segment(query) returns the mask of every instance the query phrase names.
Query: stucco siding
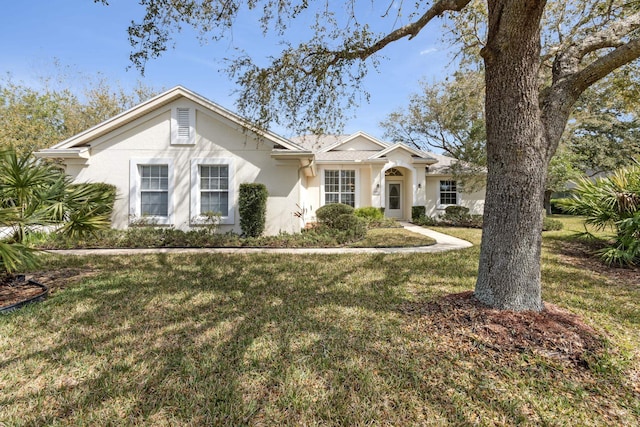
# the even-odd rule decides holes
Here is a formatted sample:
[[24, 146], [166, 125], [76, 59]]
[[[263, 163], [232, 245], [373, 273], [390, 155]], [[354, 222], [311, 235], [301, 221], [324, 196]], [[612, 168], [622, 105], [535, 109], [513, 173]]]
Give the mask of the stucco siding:
[[[427, 216], [439, 216], [443, 214], [446, 207], [439, 204], [440, 190], [440, 180], [453, 180], [453, 176], [446, 176], [427, 176], [425, 188], [426, 203], [425, 204]], [[485, 190], [468, 193], [458, 192], [458, 199], [459, 205], [469, 208], [471, 214], [483, 214], [484, 206]]]
[[[113, 226], [120, 229], [127, 227], [134, 207], [129, 204], [130, 187], [130, 163], [140, 159], [171, 159], [174, 173], [173, 192], [173, 227], [186, 229], [193, 225], [194, 213], [189, 209], [193, 183], [191, 177], [192, 159], [226, 159], [233, 164], [234, 175], [230, 177], [230, 183], [233, 187], [233, 200], [228, 201], [234, 205], [233, 224], [220, 225], [220, 231], [241, 232], [237, 207], [240, 183], [257, 182], [265, 184], [270, 194], [267, 205], [267, 234], [275, 234], [281, 231], [294, 232], [300, 230], [301, 221], [293, 215], [300, 200], [298, 161], [277, 161], [271, 158], [270, 154], [273, 147], [271, 143], [254, 139], [247, 135], [224, 119], [219, 119], [196, 109], [196, 136], [194, 145], [171, 145], [170, 136], [171, 108], [174, 104], [169, 104], [162, 112], [144, 117], [107, 136], [92, 144], [91, 155], [86, 165], [69, 164], [66, 171], [77, 182], [105, 182], [115, 185], [117, 189], [117, 200], [114, 207]], [[194, 103], [186, 104], [195, 109]]]

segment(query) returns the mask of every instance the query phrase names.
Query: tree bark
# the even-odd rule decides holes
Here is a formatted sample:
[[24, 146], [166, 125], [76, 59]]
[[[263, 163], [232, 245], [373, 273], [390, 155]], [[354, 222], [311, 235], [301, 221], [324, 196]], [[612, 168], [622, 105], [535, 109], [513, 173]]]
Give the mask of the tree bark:
[[485, 62], [487, 143], [488, 169], [484, 221], [479, 270], [475, 293], [476, 299], [495, 308], [517, 310], [542, 310], [540, 263], [543, 200], [548, 162], [547, 157], [548, 146], [542, 124], [539, 103], [538, 75], [540, 56], [540, 20], [545, 4], [545, 0], [489, 0], [489, 23], [487, 44], [482, 53]]

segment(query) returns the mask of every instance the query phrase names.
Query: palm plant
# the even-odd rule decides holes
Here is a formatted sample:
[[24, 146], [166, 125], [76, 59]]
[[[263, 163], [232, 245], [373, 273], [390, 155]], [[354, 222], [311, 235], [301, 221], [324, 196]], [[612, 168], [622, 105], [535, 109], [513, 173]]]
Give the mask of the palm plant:
[[577, 186], [572, 199], [565, 200], [562, 204], [572, 214], [585, 216], [585, 224], [593, 226], [596, 230], [603, 230], [608, 227], [612, 227], [616, 231], [614, 244], [600, 251], [600, 255], [609, 264], [633, 265], [640, 260], [640, 167], [634, 166], [619, 170], [607, 177], [592, 181], [584, 178], [577, 182]]
[[3, 237], [0, 241], [0, 270], [10, 272], [20, 268], [28, 268], [37, 264], [36, 252], [23, 245], [26, 236], [35, 230], [52, 229], [56, 232], [75, 237], [93, 233], [109, 227], [111, 210], [115, 193], [111, 187], [102, 185], [83, 184], [73, 185], [62, 169], [55, 165], [41, 161], [29, 154], [19, 155], [13, 150], [0, 151], [0, 226], [4, 230]]

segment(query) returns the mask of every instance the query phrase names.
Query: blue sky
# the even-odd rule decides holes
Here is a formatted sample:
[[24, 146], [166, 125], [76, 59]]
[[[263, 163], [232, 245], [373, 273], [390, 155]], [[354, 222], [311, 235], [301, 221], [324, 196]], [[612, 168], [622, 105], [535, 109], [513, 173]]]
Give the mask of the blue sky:
[[[139, 20], [144, 11], [135, 0], [110, 0], [110, 6], [97, 5], [91, 0], [22, 0], [18, 2], [5, 2], [0, 20], [0, 73], [5, 76], [9, 74], [14, 81], [37, 86], [43, 77], [54, 77], [59, 74], [61, 67], [85, 76], [100, 75], [127, 88], [133, 87], [139, 81], [156, 88], [169, 88], [180, 84], [235, 112], [234, 84], [222, 70], [225, 66], [223, 58], [231, 56], [236, 48], [248, 49], [252, 53], [277, 52], [278, 48], [272, 37], [263, 39], [254, 16], [239, 22], [230, 36], [219, 42], [199, 43], [194, 31], [186, 29], [175, 38], [175, 47], [147, 64], [144, 78], [135, 68], [130, 68], [129, 56], [130, 48], [126, 30], [131, 20]], [[382, 138], [383, 131], [378, 125], [389, 113], [406, 104], [410, 95], [418, 90], [420, 80], [434, 81], [442, 79], [451, 70], [446, 67], [451, 58], [441, 40], [439, 23], [435, 21], [412, 41], [402, 40], [387, 47], [380, 61], [379, 73], [372, 69], [363, 86], [372, 95], [368, 104], [365, 100], [354, 113], [356, 117], [347, 122], [345, 132], [349, 133], [361, 130]], [[364, 2], [369, 9], [363, 12], [379, 17], [378, 12], [370, 10], [370, 2]], [[71, 79], [66, 81], [65, 85], [82, 84]], [[289, 137], [286, 129], [274, 129]], [[80, 92], [82, 87], [70, 88]]]

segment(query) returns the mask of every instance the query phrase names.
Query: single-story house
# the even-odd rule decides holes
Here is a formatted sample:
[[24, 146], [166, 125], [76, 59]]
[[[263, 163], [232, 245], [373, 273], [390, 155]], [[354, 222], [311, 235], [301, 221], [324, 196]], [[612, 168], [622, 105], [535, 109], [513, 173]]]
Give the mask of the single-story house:
[[113, 227], [121, 229], [141, 220], [183, 229], [202, 224], [201, 212], [220, 212], [220, 230], [239, 232], [238, 195], [240, 183], [256, 182], [265, 184], [268, 190], [266, 233], [297, 232], [307, 223], [314, 221], [316, 209], [328, 203], [341, 202], [356, 207], [383, 207], [386, 216], [401, 219], [411, 219], [411, 206], [424, 205], [428, 215], [436, 215], [449, 205], [463, 205], [469, 207], [472, 213], [483, 213], [484, 192], [462, 193], [448, 169], [453, 159], [413, 148], [402, 143], [389, 144], [362, 132], [340, 136], [310, 136], [288, 139], [271, 132], [254, 131], [245, 119], [191, 91], [178, 86], [52, 147], [34, 153], [39, 157], [59, 160], [75, 182], [102, 182], [114, 185], [118, 190], [112, 219]]

